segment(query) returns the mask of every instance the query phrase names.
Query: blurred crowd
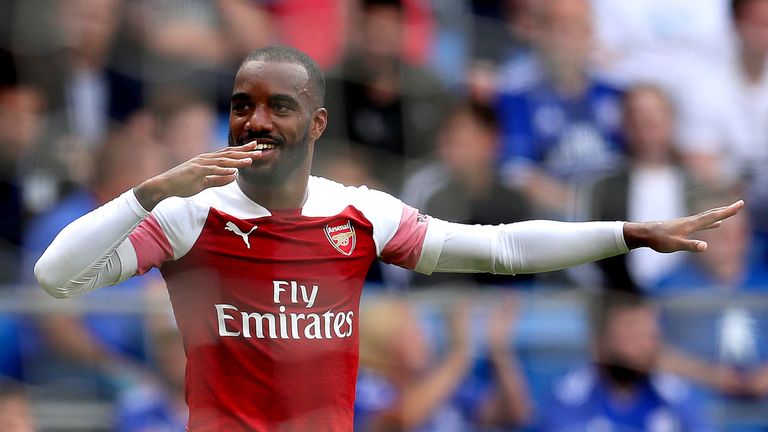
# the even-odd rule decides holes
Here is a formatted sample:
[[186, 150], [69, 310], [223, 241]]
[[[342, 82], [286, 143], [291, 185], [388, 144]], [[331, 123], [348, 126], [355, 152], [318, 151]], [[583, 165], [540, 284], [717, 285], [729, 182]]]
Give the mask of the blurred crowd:
[[239, 62], [251, 50], [274, 43], [295, 46], [316, 60], [327, 75], [329, 126], [316, 148], [313, 173], [342, 182], [385, 190], [434, 217], [470, 224], [509, 223], [528, 219], [587, 220], [657, 220], [677, 217], [745, 198], [748, 209], [718, 229], [700, 234], [710, 245], [706, 253], [662, 255], [643, 250], [566, 271], [534, 275], [416, 275], [377, 262], [370, 270], [361, 314], [359, 378], [355, 421], [360, 431], [763, 431], [768, 429], [768, 5], [768, 0], [1, 0], [0, 6], [0, 418], [1, 431], [62, 430], [184, 431], [184, 352], [160, 277], [155, 272], [68, 302], [46, 301], [32, 278], [32, 266], [50, 241], [69, 222], [143, 181], [200, 153], [226, 146], [231, 85]]

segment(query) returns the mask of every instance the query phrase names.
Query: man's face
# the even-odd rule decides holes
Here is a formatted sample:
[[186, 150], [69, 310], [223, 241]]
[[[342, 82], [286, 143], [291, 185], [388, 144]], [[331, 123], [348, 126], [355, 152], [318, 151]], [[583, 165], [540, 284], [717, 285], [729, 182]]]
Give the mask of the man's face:
[[242, 66], [236, 76], [231, 100], [229, 142], [230, 146], [244, 145], [255, 140], [265, 146], [260, 155], [254, 157], [251, 166], [239, 169], [239, 175], [245, 180], [256, 185], [265, 184], [278, 185], [283, 183], [293, 175], [300, 173], [309, 173], [314, 142], [322, 133], [325, 127], [327, 115], [325, 109], [318, 107], [310, 85], [307, 72], [301, 65], [281, 62], [251, 61]]
[[646, 90], [639, 90], [629, 95], [624, 110], [624, 125], [633, 157], [643, 162], [653, 162], [657, 163], [669, 161], [672, 153], [672, 144], [674, 132], [674, 114], [668, 102], [657, 92]]
[[754, 0], [745, 4], [736, 19], [735, 23], [736, 29], [744, 47], [755, 54], [764, 55], [768, 54], [768, 1], [764, 0]]
[[379, 58], [394, 59], [398, 58], [402, 51], [403, 21], [402, 13], [397, 7], [393, 6], [380, 5], [378, 6], [370, 6], [365, 12], [363, 17], [361, 30], [363, 42], [362, 47], [371, 55]]
[[599, 348], [599, 360], [610, 364], [614, 364], [632, 369], [637, 371], [648, 372], [652, 370], [656, 362], [661, 343], [660, 332], [657, 321], [657, 311], [651, 306], [642, 306], [619, 308], [611, 312], [606, 325], [606, 331], [598, 344]]
[[537, 33], [538, 45], [550, 62], [554, 62], [554, 67], [586, 67], [592, 46], [592, 30], [591, 13], [589, 3], [584, 0], [549, 0], [541, 6], [546, 9], [541, 12], [541, 21]]

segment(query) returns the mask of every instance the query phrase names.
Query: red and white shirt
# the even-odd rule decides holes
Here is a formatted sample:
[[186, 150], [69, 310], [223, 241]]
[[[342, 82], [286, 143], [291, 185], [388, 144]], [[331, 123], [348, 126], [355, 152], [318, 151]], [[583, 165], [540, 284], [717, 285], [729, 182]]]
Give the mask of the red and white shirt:
[[[363, 281], [372, 262], [378, 257], [387, 262], [429, 273], [433, 270], [443, 241], [440, 233], [430, 231], [428, 219], [390, 195], [364, 188], [347, 187], [325, 179], [310, 177], [306, 202], [301, 209], [269, 211], [246, 197], [235, 182], [223, 187], [209, 189], [191, 198], [172, 198], [164, 201], [128, 236], [136, 255], [138, 274], [158, 266], [164, 277], [187, 354], [186, 388], [190, 414], [189, 428], [194, 431], [277, 430], [351, 431], [358, 359], [358, 308]], [[435, 244], [425, 248], [424, 242]]]

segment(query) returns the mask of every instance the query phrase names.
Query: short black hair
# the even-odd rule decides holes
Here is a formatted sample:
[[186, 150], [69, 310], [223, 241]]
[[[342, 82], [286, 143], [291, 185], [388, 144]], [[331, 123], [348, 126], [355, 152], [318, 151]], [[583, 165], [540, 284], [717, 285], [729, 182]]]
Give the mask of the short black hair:
[[606, 332], [615, 313], [622, 311], [649, 307], [653, 307], [654, 305], [649, 298], [641, 293], [635, 293], [627, 291], [617, 290], [607, 290], [596, 295], [589, 306], [590, 324], [593, 340], [596, 341], [602, 340]]
[[256, 61], [281, 62], [295, 64], [302, 66], [307, 72], [314, 97], [318, 108], [324, 106], [325, 92], [325, 78], [318, 64], [306, 54], [292, 47], [276, 45], [257, 49], [248, 54], [241, 63], [240, 68], [249, 62]]
[[495, 132], [499, 131], [500, 127], [500, 122], [496, 111], [490, 106], [486, 104], [473, 101], [459, 101], [450, 107], [447, 114], [443, 119], [442, 126], [444, 127], [448, 124], [452, 123], [455, 118], [462, 115], [469, 115], [473, 120], [478, 122], [485, 129]]
[[396, 9], [402, 12], [404, 8], [402, 0], [362, 0], [362, 6], [363, 10], [369, 10], [376, 7], [391, 7]]

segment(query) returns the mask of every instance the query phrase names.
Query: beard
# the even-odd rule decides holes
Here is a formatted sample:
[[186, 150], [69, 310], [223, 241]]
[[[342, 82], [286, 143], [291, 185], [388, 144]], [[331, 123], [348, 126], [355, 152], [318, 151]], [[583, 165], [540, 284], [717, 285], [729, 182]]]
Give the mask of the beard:
[[620, 386], [630, 386], [638, 383], [648, 378], [649, 374], [647, 371], [642, 371], [638, 369], [626, 366], [617, 361], [598, 362], [598, 367], [606, 376], [609, 380]]
[[262, 168], [256, 160], [253, 165], [238, 169], [238, 176], [242, 178], [249, 183], [259, 186], [274, 186], [284, 184], [298, 169], [302, 167], [309, 156], [309, 139], [310, 125], [308, 124], [303, 134], [295, 143], [289, 144], [281, 137], [275, 137], [268, 134], [249, 133], [240, 139], [235, 140], [230, 129], [228, 133], [228, 146], [232, 147], [246, 144], [254, 139], [265, 138], [271, 139], [278, 145], [274, 151], [281, 152], [271, 166]]

